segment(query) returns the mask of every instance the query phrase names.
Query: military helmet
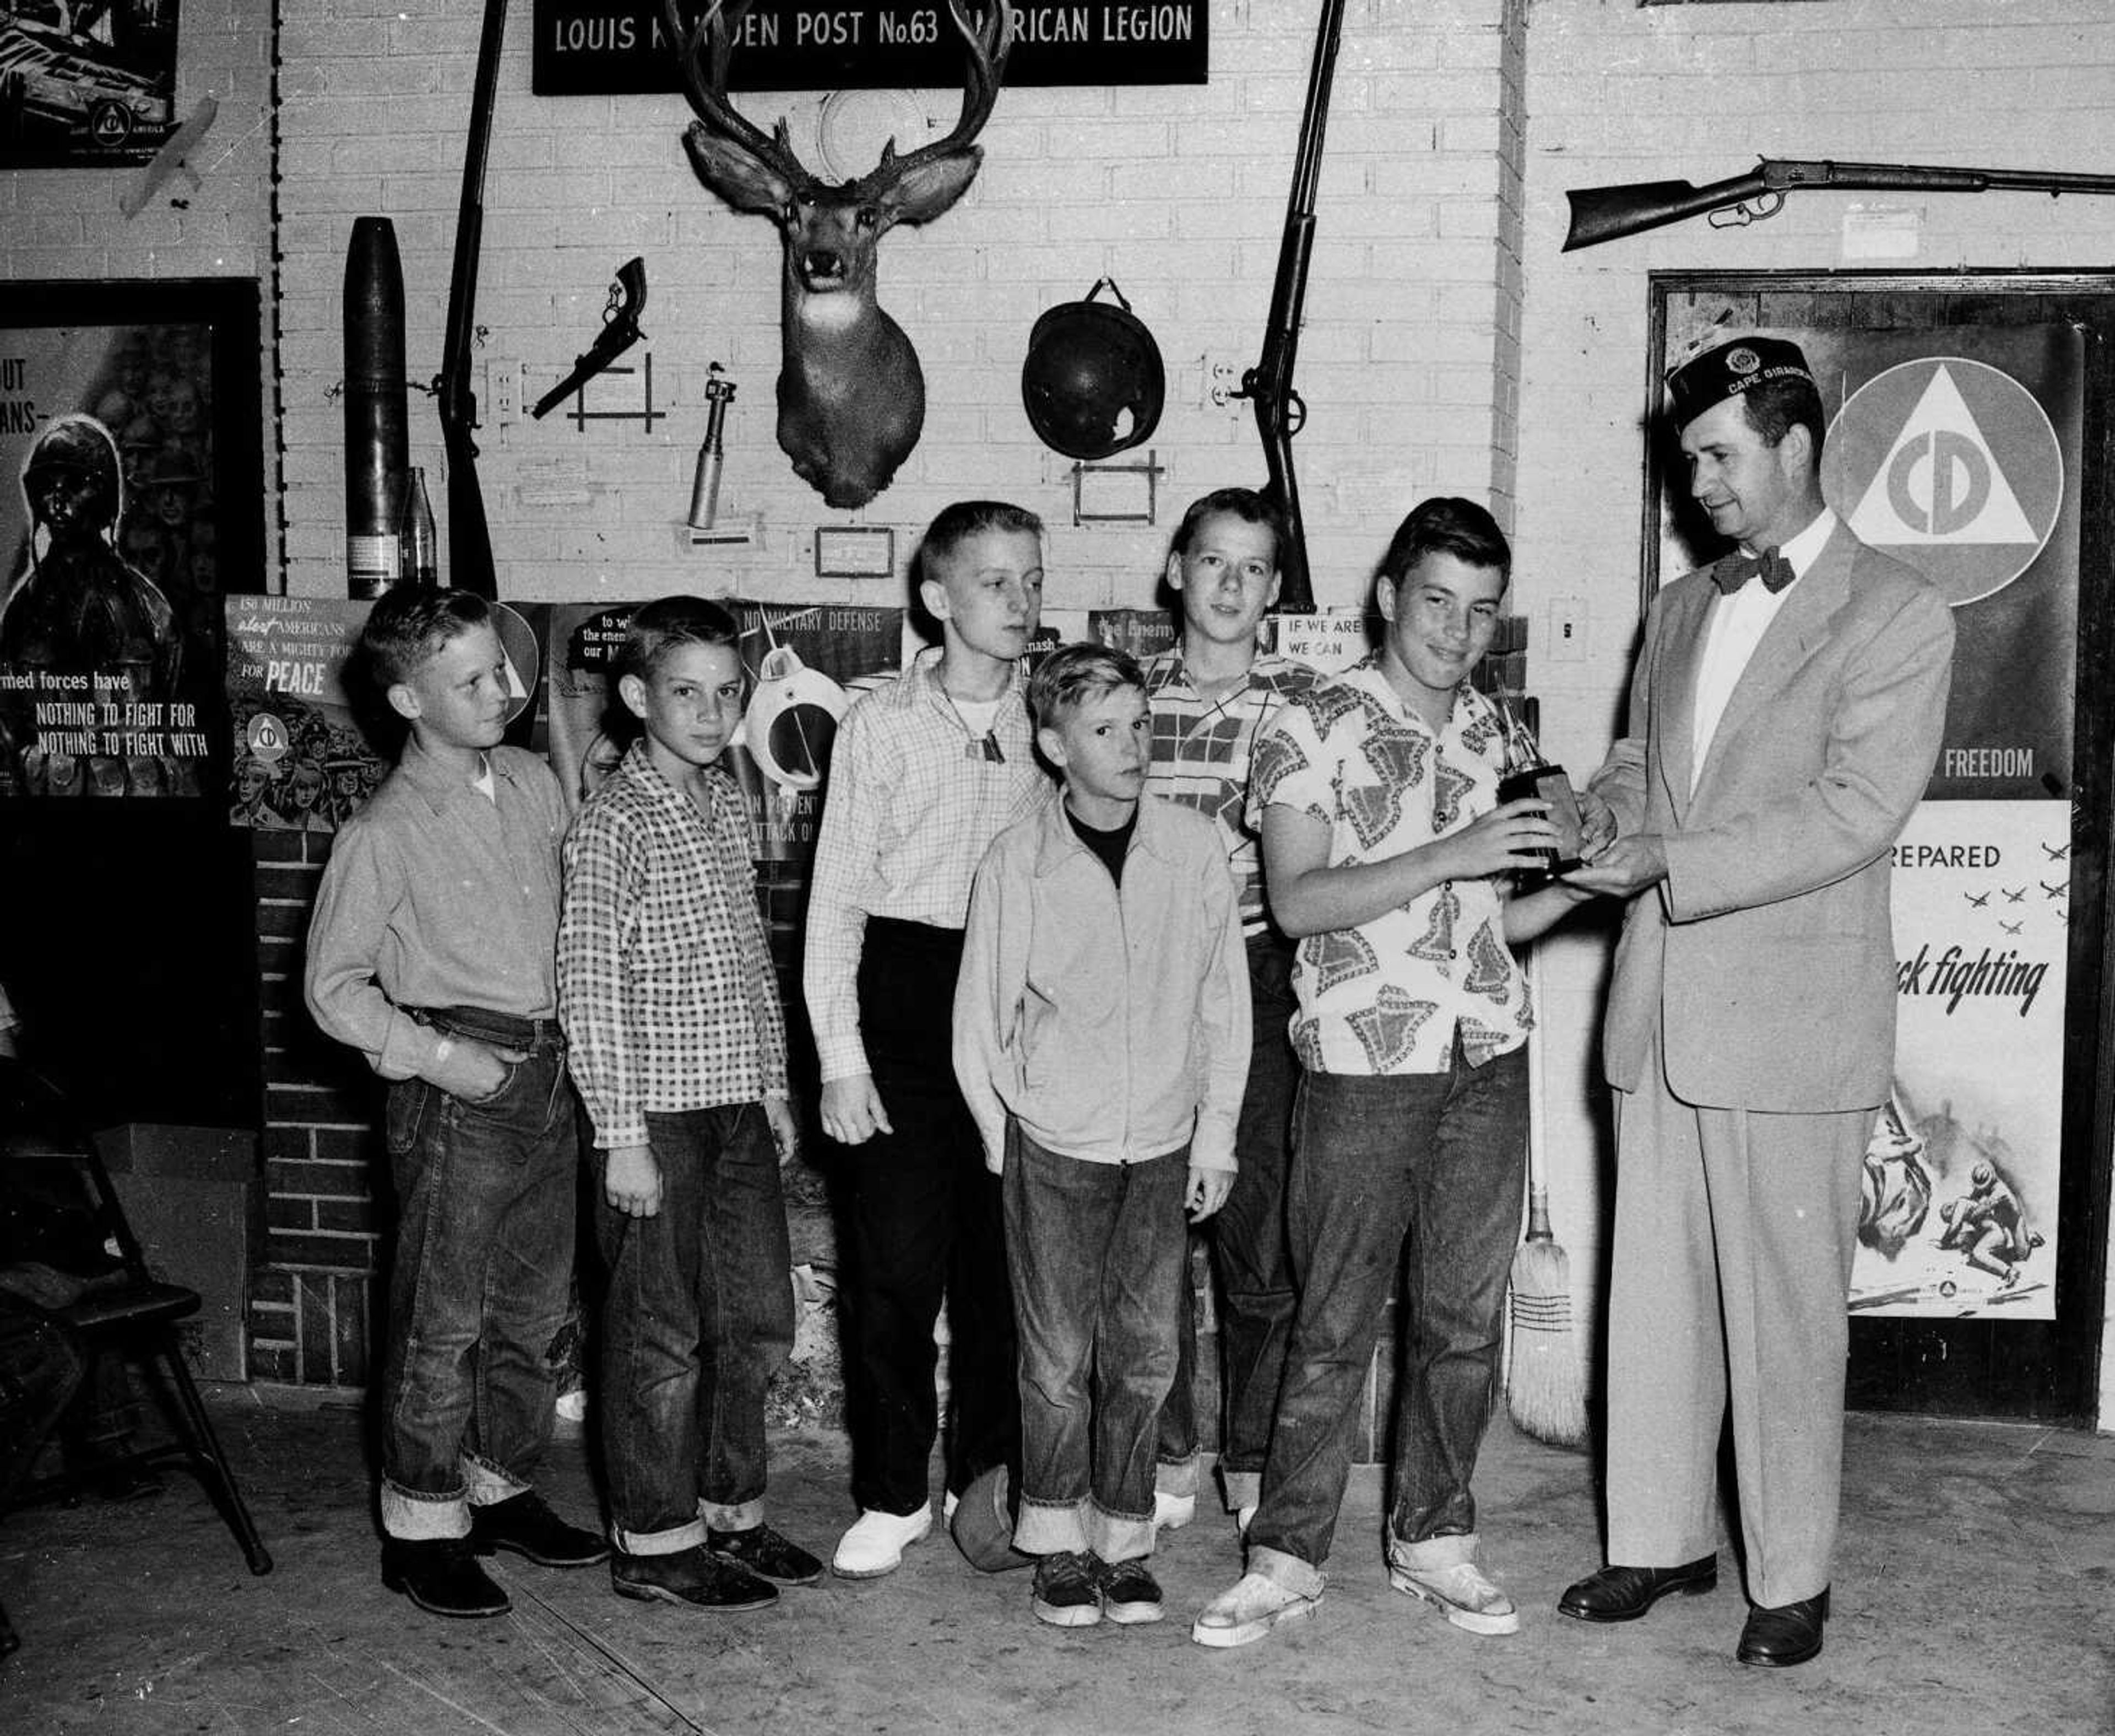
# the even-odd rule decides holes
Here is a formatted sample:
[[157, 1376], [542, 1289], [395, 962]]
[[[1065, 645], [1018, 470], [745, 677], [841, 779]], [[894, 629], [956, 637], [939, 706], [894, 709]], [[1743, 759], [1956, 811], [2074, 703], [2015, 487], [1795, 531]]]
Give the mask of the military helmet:
[[[1110, 278], [1102, 278], [1080, 299], [1044, 311], [1033, 326], [1021, 376], [1023, 402], [1030, 425], [1045, 444], [1065, 457], [1083, 461], [1101, 460], [1148, 439], [1158, 423], [1165, 397], [1165, 372], [1156, 342]], [[1115, 299], [1112, 304], [1094, 299], [1106, 287]]]

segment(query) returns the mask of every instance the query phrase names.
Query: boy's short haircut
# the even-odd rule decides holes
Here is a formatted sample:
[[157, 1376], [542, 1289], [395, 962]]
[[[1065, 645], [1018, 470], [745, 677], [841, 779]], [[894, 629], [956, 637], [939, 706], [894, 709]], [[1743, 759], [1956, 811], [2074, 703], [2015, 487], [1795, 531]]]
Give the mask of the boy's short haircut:
[[1403, 520], [1388, 546], [1379, 568], [1381, 576], [1397, 588], [1424, 556], [1436, 553], [1452, 556], [1469, 565], [1497, 569], [1509, 581], [1512, 558], [1510, 544], [1489, 512], [1475, 503], [1458, 497], [1433, 497], [1418, 503]]
[[1234, 486], [1213, 490], [1191, 503], [1171, 540], [1171, 553], [1178, 558], [1186, 554], [1200, 526], [1210, 517], [1226, 516], [1266, 528], [1272, 535], [1273, 564], [1278, 561], [1290, 536], [1285, 516], [1273, 498], [1250, 488]]
[[384, 691], [409, 679], [442, 645], [492, 620], [485, 599], [466, 590], [399, 585], [385, 592], [370, 610], [362, 630], [359, 647], [379, 688]]
[[617, 680], [630, 675], [649, 682], [672, 650], [688, 644], [726, 646], [739, 651], [741, 627], [732, 613], [719, 604], [691, 595], [677, 595], [657, 599], [639, 606], [631, 615], [623, 641], [612, 660], [612, 674]]
[[1039, 728], [1059, 728], [1065, 717], [1090, 698], [1123, 687], [1145, 689], [1145, 674], [1136, 660], [1126, 652], [1097, 643], [1083, 641], [1065, 645], [1047, 654], [1036, 666], [1029, 684], [1027, 699], [1031, 714]]
[[918, 558], [919, 579], [939, 581], [938, 565], [971, 537], [990, 530], [1030, 535], [1040, 544], [1045, 534], [1043, 521], [1035, 512], [1008, 502], [984, 500], [957, 502], [943, 508], [929, 526], [920, 543]]

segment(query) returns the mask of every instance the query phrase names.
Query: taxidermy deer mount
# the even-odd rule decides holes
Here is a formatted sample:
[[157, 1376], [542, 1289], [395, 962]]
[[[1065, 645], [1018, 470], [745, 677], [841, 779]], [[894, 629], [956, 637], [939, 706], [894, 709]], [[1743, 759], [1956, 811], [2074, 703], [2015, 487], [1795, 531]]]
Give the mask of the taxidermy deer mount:
[[736, 209], [768, 215], [779, 228], [784, 249], [777, 438], [796, 472], [836, 508], [861, 507], [885, 489], [920, 436], [925, 400], [922, 371], [909, 338], [876, 301], [876, 252], [881, 237], [897, 223], [922, 223], [947, 211], [969, 186], [983, 158], [974, 140], [992, 112], [1012, 43], [1011, 13], [1004, 0], [972, 11], [970, 0], [947, 0], [968, 53], [961, 116], [947, 137], [898, 155], [892, 138], [869, 174], [842, 185], [823, 181], [805, 169], [792, 149], [785, 118], [768, 135], [737, 113], [726, 94], [730, 50], [751, 0], [711, 0], [690, 26], [681, 21], [682, 0], [662, 0], [668, 36], [677, 49], [686, 94], [700, 118], [686, 131], [685, 145], [699, 178]]

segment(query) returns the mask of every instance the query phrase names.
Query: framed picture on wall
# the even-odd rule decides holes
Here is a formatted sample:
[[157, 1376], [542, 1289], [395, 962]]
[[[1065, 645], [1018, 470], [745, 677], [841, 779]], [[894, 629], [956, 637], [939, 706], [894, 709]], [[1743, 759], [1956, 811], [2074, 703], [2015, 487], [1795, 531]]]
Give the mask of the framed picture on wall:
[[122, 165], [148, 160], [172, 130], [179, 0], [12, 0], [0, 14], [0, 169]]
[[262, 589], [259, 502], [259, 299], [252, 280], [0, 283], [0, 801], [97, 797], [178, 800], [218, 792], [227, 761], [222, 683], [224, 593]]
[[242, 963], [256, 941], [247, 847], [225, 824], [230, 748], [223, 686], [225, 593], [261, 590], [264, 581], [259, 293], [251, 279], [0, 283], [0, 977], [24, 1022], [25, 1048], [117, 1118], [229, 1126], [255, 1117], [255, 974]]

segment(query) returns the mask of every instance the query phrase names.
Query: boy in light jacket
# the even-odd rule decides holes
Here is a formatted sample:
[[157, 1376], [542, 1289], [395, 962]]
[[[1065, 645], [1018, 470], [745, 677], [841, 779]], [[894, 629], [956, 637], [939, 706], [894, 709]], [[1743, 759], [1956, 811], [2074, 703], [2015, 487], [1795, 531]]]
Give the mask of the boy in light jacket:
[[1059, 1627], [1155, 1621], [1163, 1611], [1152, 1573], [1156, 1421], [1176, 1369], [1177, 1288], [1189, 1220], [1201, 1220], [1223, 1204], [1235, 1174], [1234, 1134], [1247, 1076], [1251, 1033], [1247, 971], [1236, 893], [1216, 830], [1202, 815], [1143, 795], [1152, 728], [1141, 671], [1129, 656], [1096, 645], [1070, 645], [1037, 668], [1028, 694], [1040, 751], [1062, 776], [1062, 797], [1001, 834], [977, 870], [955, 1001], [955, 1071], [1003, 1190], [1007, 1253], [1019, 1332], [1023, 1458], [1015, 1548], [1038, 1558], [1032, 1606], [1038, 1619]]

